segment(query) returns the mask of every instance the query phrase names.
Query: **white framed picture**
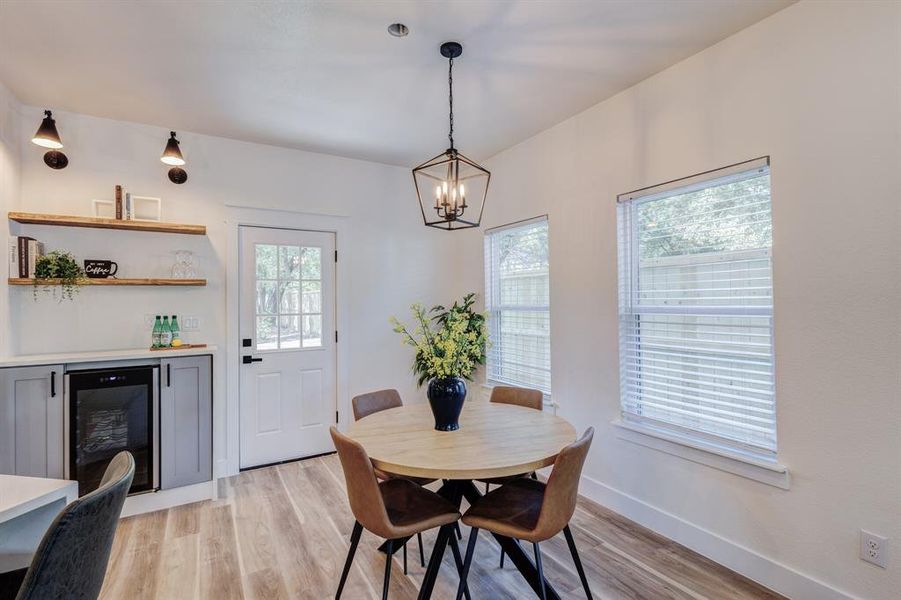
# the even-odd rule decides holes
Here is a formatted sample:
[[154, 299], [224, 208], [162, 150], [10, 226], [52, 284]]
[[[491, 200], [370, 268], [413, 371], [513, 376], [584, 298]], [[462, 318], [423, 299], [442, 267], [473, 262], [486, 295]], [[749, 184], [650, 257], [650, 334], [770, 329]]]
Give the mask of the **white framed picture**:
[[115, 217], [115, 202], [112, 200], [105, 200], [93, 199], [92, 201], [93, 207], [93, 213], [95, 217], [114, 219]]
[[132, 220], [155, 221], [161, 221], [161, 199], [154, 197], [146, 197], [131, 195], [133, 215]]

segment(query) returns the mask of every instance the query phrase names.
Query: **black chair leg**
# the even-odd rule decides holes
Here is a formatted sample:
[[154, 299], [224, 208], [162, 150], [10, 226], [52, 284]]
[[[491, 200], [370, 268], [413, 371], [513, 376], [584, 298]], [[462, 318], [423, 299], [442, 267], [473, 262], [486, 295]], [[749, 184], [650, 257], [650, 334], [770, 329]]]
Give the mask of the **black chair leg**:
[[406, 541], [403, 545], [403, 571], [404, 575], [408, 575], [407, 562], [407, 546]]
[[417, 537], [419, 549], [419, 553], [422, 567], [425, 568], [426, 566], [424, 554], [424, 547], [421, 533], [417, 533]]
[[440, 568], [445, 548], [450, 538], [454, 535], [452, 525], [444, 525], [439, 528], [438, 535], [432, 550], [426, 572], [420, 585], [420, 590], [418, 596], [418, 600], [424, 600], [430, 597], [438, 572]]
[[471, 528], [470, 537], [468, 543], [462, 571], [460, 574], [460, 580], [457, 591], [456, 600], [460, 600], [462, 595], [468, 591], [468, 583], [467, 585], [468, 574], [473, 558], [474, 550], [478, 537], [478, 528]]
[[[462, 578], [463, 562], [457, 541], [452, 535], [448, 541], [451, 546], [453, 557], [459, 574]], [[463, 588], [466, 600], [471, 600], [470, 592], [469, 592], [468, 585]]]
[[581, 580], [587, 599], [592, 600], [592, 596], [587, 578], [586, 577], [569, 525], [567, 525], [563, 530], [579, 576]]
[[532, 479], [537, 481], [538, 479], [537, 472], [533, 471], [530, 475], [531, 479]]
[[455, 523], [455, 525], [456, 535], [458, 540], [462, 540], [462, 532], [459, 523]]
[[336, 600], [340, 599], [355, 553], [359, 541], [362, 533], [363, 527], [359, 522], [355, 522], [351, 537], [351, 543], [342, 573], [337, 591], [335, 596]]
[[[502, 546], [500, 549], [500, 568], [503, 569], [505, 564], [505, 558], [506, 554]], [[519, 540], [513, 540], [518, 544], [519, 544]]]
[[486, 482], [485, 487], [485, 494], [489, 493], [490, 484]]
[[386, 562], [383, 587], [382, 600], [387, 600], [388, 598], [391, 569], [393, 557], [394, 545], [394, 540], [387, 540], [386, 553]]
[[546, 593], [540, 548], [538, 542], [533, 544], [538, 578], [540, 587], [540, 596], [541, 600], [546, 600]]

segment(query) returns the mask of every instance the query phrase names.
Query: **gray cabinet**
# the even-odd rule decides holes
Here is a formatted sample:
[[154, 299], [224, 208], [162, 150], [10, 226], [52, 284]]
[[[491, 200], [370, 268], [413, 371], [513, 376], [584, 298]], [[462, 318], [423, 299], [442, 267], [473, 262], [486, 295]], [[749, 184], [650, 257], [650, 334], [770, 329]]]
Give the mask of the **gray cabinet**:
[[191, 357], [165, 359], [161, 361], [160, 422], [160, 489], [168, 489], [212, 480], [212, 405], [211, 356]]
[[0, 473], [40, 477], [63, 478], [65, 470], [64, 461], [64, 406], [62, 385], [63, 365], [11, 368], [0, 368]]

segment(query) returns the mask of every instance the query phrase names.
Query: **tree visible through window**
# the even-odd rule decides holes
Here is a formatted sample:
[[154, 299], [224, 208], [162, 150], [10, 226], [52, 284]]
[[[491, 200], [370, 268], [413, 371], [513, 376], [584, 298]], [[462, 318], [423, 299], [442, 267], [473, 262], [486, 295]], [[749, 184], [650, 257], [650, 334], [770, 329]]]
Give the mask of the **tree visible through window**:
[[306, 247], [290, 245], [255, 244], [256, 288], [256, 349], [262, 350], [321, 347], [322, 298], [321, 281], [321, 249], [317, 247]]
[[542, 218], [511, 226], [489, 230], [485, 238], [486, 282], [486, 303], [489, 313], [488, 325], [491, 344], [487, 358], [487, 379], [492, 382], [536, 388], [548, 394], [551, 390], [550, 361], [549, 266], [547, 219]]

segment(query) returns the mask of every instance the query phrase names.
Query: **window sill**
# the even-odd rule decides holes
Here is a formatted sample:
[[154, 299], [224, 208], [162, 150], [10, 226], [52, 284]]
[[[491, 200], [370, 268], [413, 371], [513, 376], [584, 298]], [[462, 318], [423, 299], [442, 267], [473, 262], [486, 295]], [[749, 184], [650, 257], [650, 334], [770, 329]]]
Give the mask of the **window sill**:
[[616, 418], [611, 424], [615, 426], [617, 438], [676, 456], [785, 490], [790, 489], [790, 475], [787, 467], [775, 462], [770, 462], [752, 457], [730, 452], [725, 449], [642, 424], [627, 422]]

